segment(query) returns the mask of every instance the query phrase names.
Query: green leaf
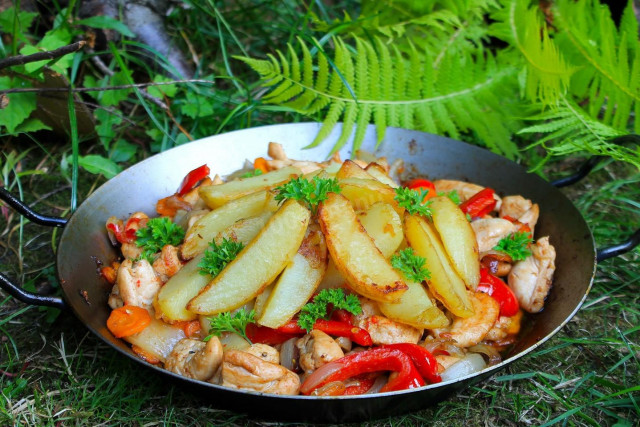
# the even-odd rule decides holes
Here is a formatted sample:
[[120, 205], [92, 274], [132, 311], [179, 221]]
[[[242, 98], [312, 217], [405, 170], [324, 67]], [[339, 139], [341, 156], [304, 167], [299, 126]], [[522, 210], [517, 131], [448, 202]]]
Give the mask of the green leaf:
[[498, 243], [493, 249], [504, 253], [510, 256], [515, 261], [523, 260], [532, 254], [529, 246], [533, 241], [531, 233], [521, 232], [516, 232], [508, 235], [500, 240]]
[[244, 247], [243, 243], [224, 238], [220, 245], [213, 241], [209, 244], [210, 248], [205, 250], [203, 258], [198, 265], [200, 269], [200, 274], [206, 275], [207, 274], [214, 278], [225, 268], [227, 264], [235, 259], [237, 255]]
[[[13, 34], [14, 24], [14, 20], [16, 16], [15, 11], [16, 11], [15, 7], [10, 7], [0, 12], [0, 32], [11, 34]], [[24, 34], [26, 34], [28, 29], [31, 25], [35, 17], [38, 16], [38, 13], [20, 10], [17, 15], [17, 18], [19, 22], [18, 30], [19, 30], [17, 35], [21, 40], [25, 40]]]
[[311, 331], [317, 319], [329, 319], [334, 310], [343, 309], [355, 315], [360, 314], [362, 310], [360, 302], [356, 295], [352, 294], [346, 295], [341, 287], [333, 289], [324, 289], [317, 294], [313, 299], [302, 307], [298, 320], [298, 325], [302, 328]]
[[112, 147], [110, 154], [110, 159], [115, 162], [124, 162], [128, 161], [134, 157], [138, 149], [136, 145], [130, 143], [123, 139], [119, 139]]
[[405, 208], [409, 214], [415, 214], [430, 218], [432, 213], [429, 205], [433, 202], [430, 200], [423, 203], [424, 198], [428, 194], [429, 190], [404, 188], [405, 187], [399, 187], [394, 190], [396, 194], [394, 198], [400, 207]]
[[51, 130], [51, 128], [38, 119], [32, 118], [28, 118], [23, 122], [15, 129], [15, 133], [25, 133], [34, 132], [42, 130]]
[[127, 37], [134, 38], [135, 34], [122, 22], [116, 19], [109, 16], [103, 15], [99, 15], [75, 21], [74, 23], [78, 25], [84, 25], [93, 28], [114, 30]]
[[[28, 55], [44, 51], [50, 51], [68, 45], [71, 41], [71, 34], [65, 28], [59, 28], [54, 30], [48, 31], [36, 46], [27, 45], [20, 50], [20, 54], [24, 55]], [[38, 71], [43, 67], [47, 65], [54, 70], [65, 75], [72, 63], [74, 52], [52, 60], [47, 59], [41, 61], [31, 62], [24, 65], [25, 69], [28, 73], [34, 73]]]
[[[164, 95], [171, 98], [175, 96], [178, 89], [177, 85], [173, 84], [166, 84], [168, 85], [152, 86], [148, 86], [147, 90], [149, 94], [162, 99]], [[160, 75], [156, 75], [153, 80], [153, 82], [168, 82], [173, 80], [165, 76]]]
[[312, 212], [316, 211], [318, 204], [327, 199], [330, 192], [336, 193], [340, 193], [341, 189], [337, 179], [321, 178], [314, 176], [311, 181], [302, 177], [294, 178], [282, 185], [275, 187], [274, 191], [276, 192], [275, 200], [281, 202], [287, 199], [292, 199], [300, 201], [306, 204]]
[[122, 118], [117, 114], [102, 108], [97, 108], [94, 112], [94, 116], [97, 121], [96, 132], [102, 143], [105, 150], [109, 151], [111, 142], [118, 132], [119, 126], [122, 122]]
[[205, 97], [192, 92], [187, 92], [186, 97], [185, 103], [180, 107], [181, 112], [186, 115], [194, 119], [197, 118], [211, 116], [213, 113], [213, 107], [211, 102]]
[[249, 344], [253, 344], [248, 337], [246, 333], [246, 327], [251, 323], [255, 323], [255, 309], [247, 312], [244, 308], [235, 312], [232, 317], [230, 312], [221, 313], [216, 316], [207, 318], [210, 323], [210, 334], [202, 340], [207, 342], [213, 335], [220, 337], [225, 332], [230, 332], [239, 335], [246, 340]]
[[157, 217], [149, 220], [146, 226], [136, 231], [136, 246], [143, 248], [143, 253], [140, 257], [146, 259], [153, 264], [153, 255], [161, 251], [165, 245], [177, 246], [181, 243], [185, 235], [184, 229], [171, 221], [168, 217]]
[[390, 260], [392, 267], [402, 273], [405, 278], [414, 282], [420, 283], [426, 280], [430, 279], [430, 271], [425, 267], [426, 259], [414, 253], [413, 248], [407, 248], [393, 255]]
[[[133, 89], [121, 89], [117, 90], [110, 90], [102, 92], [101, 104], [105, 106], [113, 106], [117, 105], [122, 101], [126, 100]], [[115, 86], [128, 85], [130, 81], [130, 75], [125, 71], [122, 70], [115, 73], [110, 79], [109, 83], [111, 86]]]
[[109, 179], [121, 172], [122, 168], [115, 163], [114, 161], [98, 155], [79, 156], [79, 165], [92, 174], [101, 174], [105, 176], [105, 178]]
[[[18, 126], [25, 121], [36, 108], [36, 97], [35, 93], [13, 93], [7, 95], [9, 103], [4, 109], [0, 110], [0, 127], [4, 126], [9, 134], [15, 133]], [[17, 78], [13, 79], [9, 77], [0, 77], [0, 87], [6, 88], [23, 87], [28, 87], [22, 80]]]

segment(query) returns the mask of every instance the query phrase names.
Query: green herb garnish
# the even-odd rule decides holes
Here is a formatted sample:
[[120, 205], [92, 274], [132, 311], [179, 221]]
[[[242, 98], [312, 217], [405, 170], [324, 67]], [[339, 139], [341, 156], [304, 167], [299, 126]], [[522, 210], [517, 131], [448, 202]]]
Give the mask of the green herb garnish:
[[244, 247], [243, 242], [236, 242], [225, 237], [219, 246], [215, 241], [215, 240], [210, 243], [210, 249], [205, 250], [203, 258], [198, 265], [200, 269], [200, 274], [207, 274], [215, 278], [225, 267], [230, 262], [231, 262]]
[[[356, 295], [351, 294], [345, 295], [343, 289], [336, 288], [334, 289], [325, 289], [321, 291], [313, 298], [312, 302], [307, 303], [300, 311], [300, 314], [297, 322], [300, 327], [308, 331], [312, 330], [317, 319], [329, 319], [333, 310], [343, 309], [355, 315], [360, 314], [362, 310], [360, 303]], [[328, 304], [332, 305], [332, 311], [328, 313]]]
[[146, 259], [152, 264], [154, 260], [154, 254], [161, 251], [165, 245], [171, 245], [176, 246], [180, 244], [184, 238], [185, 232], [183, 228], [172, 222], [168, 217], [152, 218], [147, 223], [145, 227], [141, 228], [136, 231], [136, 245], [143, 248], [143, 252], [138, 259]]
[[416, 189], [416, 190], [403, 187], [399, 187], [395, 189], [396, 194], [393, 200], [397, 201], [399, 206], [406, 209], [411, 215], [416, 214], [430, 218], [432, 213], [429, 205], [433, 202], [429, 200], [423, 204], [423, 201], [429, 190]]
[[527, 257], [531, 255], [531, 251], [528, 247], [533, 241], [531, 234], [526, 232], [516, 232], [508, 235], [500, 240], [496, 246], [493, 249], [504, 253], [510, 256], [515, 261], [523, 260]]
[[412, 248], [406, 248], [391, 257], [391, 266], [400, 272], [409, 280], [420, 283], [426, 280], [430, 279], [430, 272], [424, 265], [426, 261], [425, 258], [415, 254]]
[[225, 332], [230, 332], [239, 335], [246, 340], [249, 344], [253, 344], [246, 334], [246, 328], [248, 324], [255, 322], [255, 309], [248, 312], [244, 309], [235, 312], [232, 317], [230, 312], [221, 313], [216, 316], [208, 318], [210, 325], [210, 333], [203, 341], [208, 341], [213, 335], [220, 337]]
[[247, 178], [262, 175], [263, 173], [261, 169], [254, 169], [256, 170], [246, 172], [239, 177], [243, 178]]
[[287, 199], [294, 199], [305, 203], [315, 215], [318, 203], [328, 199], [328, 192], [340, 193], [341, 189], [337, 179], [323, 178], [319, 178], [316, 176], [310, 181], [302, 177], [295, 178], [280, 186], [275, 187], [276, 195], [274, 200], [281, 202]]
[[461, 205], [461, 200], [457, 190], [456, 191], [455, 189], [448, 192], [438, 192], [437, 195], [440, 196], [445, 196], [447, 197], [457, 205]]

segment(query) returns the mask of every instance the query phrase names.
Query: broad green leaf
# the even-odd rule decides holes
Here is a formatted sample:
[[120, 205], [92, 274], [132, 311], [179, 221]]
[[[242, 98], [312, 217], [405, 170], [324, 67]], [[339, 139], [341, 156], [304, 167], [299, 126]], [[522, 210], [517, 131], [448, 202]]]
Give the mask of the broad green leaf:
[[112, 178], [120, 172], [123, 169], [114, 162], [114, 161], [99, 155], [88, 155], [86, 156], [80, 156], [79, 161], [79, 165], [92, 174], [102, 174], [108, 179]]
[[117, 162], [124, 162], [129, 160], [136, 154], [137, 150], [137, 146], [128, 142], [123, 139], [119, 139], [113, 146], [112, 150], [109, 157], [112, 161]]
[[[31, 113], [36, 109], [36, 97], [35, 93], [13, 93], [5, 95], [9, 98], [9, 104], [4, 109], [0, 111], [0, 127], [4, 126], [9, 134], [15, 133], [17, 127], [27, 119]], [[22, 80], [16, 79], [14, 80], [9, 77], [0, 77], [0, 87], [4, 88], [25, 87]]]
[[196, 118], [209, 116], [213, 114], [213, 107], [210, 102], [204, 97], [199, 95], [192, 92], [187, 92], [186, 100], [185, 104], [181, 106], [181, 112], [186, 115], [192, 118]]
[[[0, 32], [12, 34], [14, 29], [15, 9], [14, 7], [10, 7], [1, 12], [0, 13]], [[39, 14], [35, 12], [19, 11], [17, 17], [19, 21], [18, 32], [18, 37], [25, 41], [25, 39], [23, 35], [31, 25], [34, 19]]]
[[[132, 89], [121, 89], [119, 90], [111, 90], [105, 91], [102, 96], [101, 101], [104, 106], [114, 106], [118, 104], [122, 101], [128, 98], [129, 95], [132, 91]], [[119, 71], [114, 74], [110, 79], [110, 86], [116, 86], [125, 85], [129, 84], [129, 79], [125, 71]]]
[[88, 26], [94, 28], [115, 30], [125, 36], [133, 38], [135, 35], [124, 23], [113, 18], [108, 16], [102, 15], [94, 16], [80, 20], [76, 21], [75, 20], [75, 24]]
[[109, 144], [113, 139], [117, 132], [118, 126], [122, 123], [122, 118], [118, 115], [104, 109], [99, 108], [94, 111], [94, 115], [97, 121], [96, 131], [98, 136], [102, 142], [105, 150], [109, 151]]
[[[60, 28], [46, 33], [42, 40], [35, 46], [27, 45], [20, 50], [20, 54], [24, 55], [28, 55], [44, 51], [50, 51], [68, 45], [71, 41], [71, 34], [65, 29]], [[24, 65], [25, 69], [28, 73], [35, 73], [44, 66], [48, 65], [54, 70], [66, 75], [68, 69], [72, 63], [74, 53], [70, 53], [54, 60], [45, 60], [28, 63]]]
[[38, 119], [30, 118], [23, 122], [18, 126], [15, 131], [17, 133], [24, 133], [33, 132], [41, 130], [51, 130], [51, 128]]
[[[164, 95], [170, 97], [174, 97], [176, 93], [178, 88], [174, 83], [169, 85], [153, 86], [148, 86], [147, 90], [149, 94], [162, 99]], [[156, 75], [153, 80], [153, 82], [168, 82], [173, 80], [165, 76], [160, 75]]]

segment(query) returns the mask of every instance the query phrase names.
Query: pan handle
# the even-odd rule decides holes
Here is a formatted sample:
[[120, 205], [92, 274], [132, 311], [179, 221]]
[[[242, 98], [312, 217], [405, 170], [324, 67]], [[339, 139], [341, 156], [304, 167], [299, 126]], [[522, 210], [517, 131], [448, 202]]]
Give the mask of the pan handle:
[[[52, 307], [62, 309], [66, 309], [66, 304], [61, 297], [55, 296], [42, 295], [26, 291], [21, 287], [14, 283], [7, 277], [0, 272], [0, 287], [9, 294], [20, 301], [32, 305]], [[17, 212], [36, 224], [57, 227], [63, 227], [67, 222], [66, 218], [54, 217], [42, 215], [34, 211], [27, 205], [18, 198], [3, 187], [0, 187], [0, 199], [17, 211]]]
[[[640, 244], [640, 230], [638, 230], [627, 240], [619, 244], [597, 249], [596, 258], [598, 262], [611, 258], [630, 251]], [[558, 188], [564, 187], [576, 183], [588, 175], [599, 163], [605, 157], [601, 156], [593, 156], [586, 161], [574, 175], [559, 179], [551, 182], [551, 184]], [[615, 137], [610, 142], [618, 144], [636, 143], [640, 145], [640, 135], [632, 134]]]

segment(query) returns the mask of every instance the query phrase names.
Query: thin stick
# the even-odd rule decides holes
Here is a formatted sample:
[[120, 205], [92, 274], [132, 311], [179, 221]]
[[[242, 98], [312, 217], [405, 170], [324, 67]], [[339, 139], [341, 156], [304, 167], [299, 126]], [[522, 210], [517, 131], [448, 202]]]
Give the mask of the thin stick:
[[[143, 88], [151, 86], [158, 86], [183, 83], [196, 83], [213, 84], [214, 82], [210, 80], [196, 79], [188, 79], [186, 80], [179, 80], [164, 82], [153, 82], [130, 84], [126, 85], [110, 86], [90, 88], [72, 88], [71, 91], [75, 93], [82, 92], [93, 92], [113, 90], [119, 90], [135, 88]], [[16, 88], [0, 91], [0, 94], [44, 92], [67, 92], [71, 89], [62, 87], [56, 88]]]
[[50, 51], [40, 52], [29, 55], [19, 55], [13, 56], [0, 60], [0, 69], [1, 69], [17, 65], [21, 65], [42, 60], [52, 60], [77, 51], [85, 46], [86, 42], [83, 40]]

